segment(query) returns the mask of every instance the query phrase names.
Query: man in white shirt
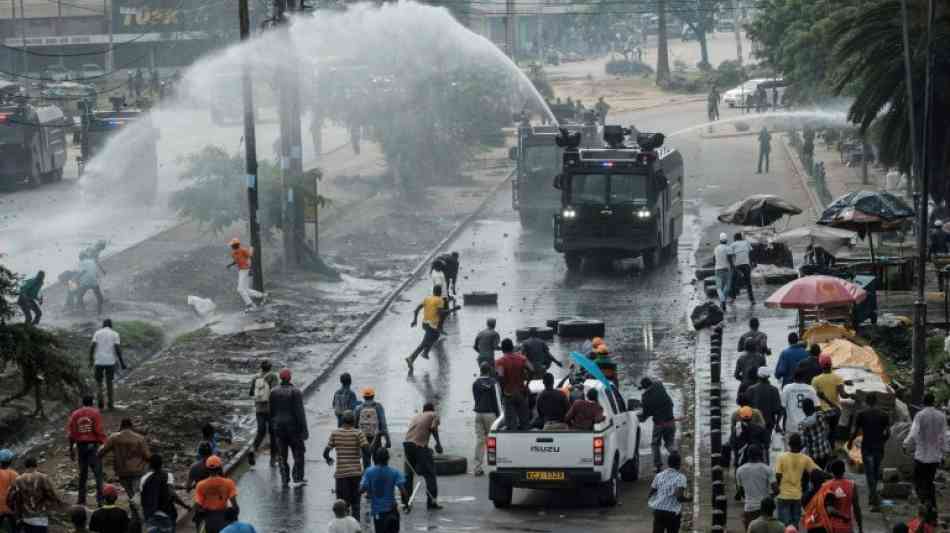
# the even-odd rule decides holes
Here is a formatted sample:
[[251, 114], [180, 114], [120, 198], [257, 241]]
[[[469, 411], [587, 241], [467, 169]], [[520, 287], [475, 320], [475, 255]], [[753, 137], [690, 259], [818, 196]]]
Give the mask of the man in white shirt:
[[89, 352], [90, 366], [94, 366], [94, 373], [97, 386], [97, 400], [99, 409], [104, 409], [103, 388], [103, 380], [107, 387], [108, 409], [114, 409], [114, 390], [113, 386], [116, 362], [120, 363], [122, 370], [126, 368], [121, 352], [119, 334], [112, 327], [112, 319], [104, 319], [102, 328], [94, 333]]
[[914, 446], [914, 481], [916, 493], [919, 500], [926, 503], [931, 509], [936, 509], [936, 497], [934, 481], [937, 470], [940, 465], [947, 450], [946, 445], [945, 433], [947, 428], [946, 416], [940, 411], [934, 407], [935, 397], [932, 392], [927, 392], [923, 398], [924, 408], [916, 414], [909, 432], [903, 443], [904, 447]]
[[745, 288], [751, 304], [755, 304], [755, 300], [752, 288], [751, 279], [751, 273], [752, 265], [750, 257], [752, 246], [748, 241], [744, 240], [741, 231], [734, 234], [734, 241], [731, 245], [734, 265], [733, 275], [731, 281], [731, 294], [733, 302], [740, 292], [742, 288]]
[[798, 370], [794, 376], [794, 382], [788, 384], [783, 387], [781, 393], [781, 402], [784, 410], [783, 421], [783, 428], [787, 436], [798, 432], [799, 425], [807, 416], [802, 408], [802, 401], [805, 399], [811, 399], [816, 406], [820, 401], [814, 388], [806, 382], [808, 376], [806, 371]]
[[719, 238], [720, 243], [714, 249], [716, 287], [722, 309], [726, 311], [726, 299], [731, 291], [732, 272], [734, 264], [734, 257], [731, 246], [728, 243], [728, 237], [726, 233], [720, 233]]

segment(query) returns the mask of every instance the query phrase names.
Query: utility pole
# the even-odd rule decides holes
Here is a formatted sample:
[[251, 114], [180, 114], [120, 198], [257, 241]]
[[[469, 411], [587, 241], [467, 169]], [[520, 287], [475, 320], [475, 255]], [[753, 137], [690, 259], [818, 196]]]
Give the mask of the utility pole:
[[[20, 24], [19, 24], [21, 36], [21, 53], [23, 70], [22, 71], [24, 74], [29, 71], [29, 61], [27, 53], [27, 45], [25, 29], [26, 22], [25, 19], [25, 13], [24, 0], [20, 0]], [[42, 78], [42, 75], [38, 76]]]
[[[920, 195], [917, 243], [918, 247], [917, 280], [917, 292], [914, 306], [913, 353], [912, 351], [913, 377], [911, 399], [912, 406], [920, 406], [923, 400], [927, 353], [926, 346], [926, 329], [927, 311], [925, 295], [926, 281], [926, 260], [927, 256], [929, 181], [932, 166], [930, 161], [932, 144], [934, 139], [933, 131], [934, 121], [932, 115], [933, 108], [934, 37], [936, 10], [936, 0], [928, 0], [928, 14], [925, 87], [924, 91], [923, 128], [923, 135], [918, 162], [920, 169]], [[911, 407], [915, 412], [917, 408]]]
[[732, 0], [732, 6], [734, 14], [733, 18], [734, 26], [734, 32], [737, 54], [737, 58], [739, 66], [743, 66], [743, 50], [741, 36], [741, 23], [740, 25], [741, 15], [738, 0]]
[[515, 62], [515, 0], [506, 0], [505, 33], [505, 50], [511, 60]]
[[[249, 60], [245, 57], [242, 63], [242, 80], [246, 181], [248, 204], [250, 241], [254, 252], [251, 258], [252, 262], [252, 272], [254, 289], [260, 292], [264, 291], [260, 230], [258, 219], [258, 166], [256, 150], [256, 139], [253, 89], [249, 64]], [[239, 0], [240, 40], [246, 42], [250, 37], [250, 26], [248, 0]]]
[[[912, 160], [912, 165], [905, 182], [907, 198], [913, 197], [913, 177], [920, 176], [919, 153], [919, 148], [917, 143], [916, 110], [914, 95], [909, 32], [909, 22], [907, 4], [907, 0], [901, 0], [902, 28], [902, 37], [903, 45], [905, 84], [907, 92], [908, 121]], [[919, 230], [926, 232], [927, 228], [919, 228]]]
[[[303, 221], [304, 196], [300, 193], [298, 186], [302, 181], [302, 159], [299, 80], [295, 61], [291, 60], [288, 67], [279, 66], [279, 101], [281, 168], [283, 185], [282, 190], [283, 195], [282, 210], [284, 258], [286, 267], [298, 266], [301, 262], [300, 246], [304, 244], [302, 233]], [[288, 22], [284, 13], [298, 11], [298, 0], [275, 0], [275, 19], [278, 25], [286, 26]], [[285, 27], [278, 30], [284, 32], [284, 54], [290, 57], [297, 56], [288, 29]]]
[[112, 73], [114, 69], [114, 57], [113, 44], [114, 40], [113, 15], [110, 0], [103, 0], [103, 8], [105, 20], [107, 25], [108, 39], [108, 46], [105, 58], [105, 69], [107, 73]]

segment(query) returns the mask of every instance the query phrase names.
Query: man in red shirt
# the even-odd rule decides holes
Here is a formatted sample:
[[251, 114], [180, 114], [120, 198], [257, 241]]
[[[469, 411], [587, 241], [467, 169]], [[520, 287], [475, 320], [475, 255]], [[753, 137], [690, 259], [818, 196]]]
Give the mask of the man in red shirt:
[[233, 261], [228, 267], [237, 266], [238, 270], [238, 282], [237, 291], [243, 300], [246, 307], [246, 311], [254, 310], [258, 307], [251, 298], [260, 298], [262, 305], [266, 299], [266, 294], [250, 288], [251, 280], [250, 281], [251, 258], [254, 252], [253, 248], [242, 248], [239, 239], [235, 238], [229, 242], [231, 250], [231, 254]]
[[77, 409], [71, 413], [66, 429], [69, 442], [69, 453], [72, 460], [78, 460], [79, 473], [78, 490], [78, 505], [85, 505], [88, 470], [93, 470], [96, 483], [96, 499], [98, 504], [102, 502], [103, 473], [101, 462], [97, 454], [99, 445], [103, 444], [107, 439], [103, 429], [101, 414], [93, 405], [94, 398], [90, 395], [84, 395], [82, 399], [83, 407]]
[[514, 352], [514, 346], [511, 339], [506, 338], [501, 343], [502, 357], [497, 360], [495, 364], [497, 373], [502, 390], [502, 400], [505, 426], [506, 430], [525, 430], [529, 428], [530, 422], [530, 415], [527, 397], [527, 378], [535, 372], [534, 366], [522, 354]]

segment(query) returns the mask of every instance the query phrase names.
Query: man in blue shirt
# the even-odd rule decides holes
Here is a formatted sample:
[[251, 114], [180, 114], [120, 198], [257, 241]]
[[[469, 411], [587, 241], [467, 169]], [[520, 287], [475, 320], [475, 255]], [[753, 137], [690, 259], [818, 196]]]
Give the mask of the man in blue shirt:
[[799, 338], [797, 333], [793, 332], [788, 334], [788, 342], [789, 346], [782, 351], [777, 362], [774, 375], [777, 379], [781, 380], [783, 387], [788, 384], [794, 382], [794, 374], [799, 364], [802, 360], [807, 358], [809, 354], [803, 343], [799, 343]]
[[400, 520], [395, 498], [395, 490], [398, 486], [405, 513], [410, 512], [409, 499], [405, 478], [401, 472], [388, 466], [389, 458], [389, 451], [385, 448], [380, 448], [375, 453], [374, 459], [375, 465], [367, 470], [364, 474], [360, 484], [360, 492], [367, 494], [370, 500], [372, 517], [376, 533], [398, 533], [400, 526]]

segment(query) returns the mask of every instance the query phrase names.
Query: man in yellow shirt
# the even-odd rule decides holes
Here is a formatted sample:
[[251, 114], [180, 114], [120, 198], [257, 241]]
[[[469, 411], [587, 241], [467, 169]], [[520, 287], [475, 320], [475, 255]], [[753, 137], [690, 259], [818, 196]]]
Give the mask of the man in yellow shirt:
[[445, 301], [442, 295], [442, 286], [435, 285], [431, 296], [427, 296], [415, 310], [411, 327], [417, 327], [419, 310], [423, 310], [423, 320], [424, 338], [418, 346], [406, 360], [410, 376], [413, 372], [414, 361], [420, 354], [425, 359], [429, 359], [429, 352], [440, 336], [439, 329], [442, 319], [445, 313]]
[[818, 468], [810, 457], [802, 453], [802, 438], [797, 432], [789, 436], [789, 447], [791, 451], [782, 453], [778, 458], [775, 466], [776, 482], [778, 486], [777, 508], [779, 520], [786, 526], [792, 525], [798, 527], [802, 512], [801, 499], [803, 494], [802, 477], [805, 472], [810, 472]]
[[836, 434], [841, 414], [840, 399], [852, 397], [845, 391], [843, 378], [833, 372], [831, 357], [827, 354], [819, 356], [819, 364], [822, 369], [822, 374], [814, 377], [811, 384], [821, 401], [820, 406], [821, 411], [834, 411], [827, 415], [826, 419], [829, 427], [829, 441], [833, 450], [836, 443]]

